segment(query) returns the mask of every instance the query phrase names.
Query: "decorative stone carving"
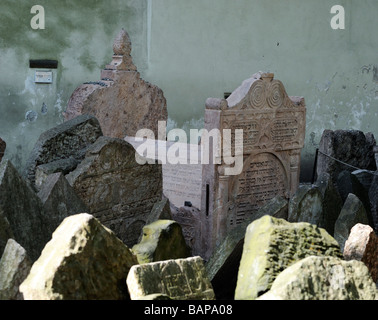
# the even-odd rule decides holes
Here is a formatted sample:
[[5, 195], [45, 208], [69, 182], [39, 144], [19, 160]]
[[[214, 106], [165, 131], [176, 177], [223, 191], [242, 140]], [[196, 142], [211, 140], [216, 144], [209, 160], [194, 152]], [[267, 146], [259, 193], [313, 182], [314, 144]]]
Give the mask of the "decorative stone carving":
[[76, 169], [66, 176], [67, 180], [88, 207], [90, 211], [102, 224], [114, 231], [116, 235], [130, 247], [137, 243], [140, 234], [155, 203], [162, 199], [162, 172], [161, 165], [156, 164], [152, 165], [139, 165], [136, 161], [134, 148], [124, 140], [106, 137], [100, 137], [88, 150], [85, 158]]
[[[24, 175], [32, 184], [34, 187], [36, 170], [38, 166], [64, 159], [74, 158], [79, 162], [83, 159], [87, 148], [97, 140], [103, 134], [98, 120], [92, 116], [88, 115], [83, 115], [64, 123], [42, 133], [35, 145], [30, 155], [24, 170]], [[65, 163], [58, 162], [61, 169], [55, 168], [54, 172], [64, 172], [67, 168]]]
[[127, 136], [135, 136], [138, 130], [143, 129], [149, 129], [153, 131], [156, 137], [158, 136], [158, 121], [166, 121], [168, 117], [166, 102], [164, 95], [161, 89], [141, 79], [140, 75], [132, 61], [131, 52], [131, 43], [128, 35], [126, 31], [122, 29], [115, 39], [113, 47], [114, 54], [112, 62], [105, 67], [101, 72], [101, 81], [97, 82], [89, 82], [79, 86], [73, 93], [69, 100], [67, 108], [64, 114], [65, 120], [70, 120], [81, 114], [90, 114], [96, 117], [99, 121], [105, 136], [123, 139]]
[[193, 257], [185, 259], [169, 260], [132, 266], [127, 277], [127, 284], [131, 299], [136, 300], [141, 299], [152, 294], [164, 294], [175, 300], [215, 300], [214, 292], [210, 282], [207, 276], [203, 261], [200, 257]]
[[[300, 152], [304, 145], [306, 118], [306, 111], [304, 99], [300, 97], [289, 97], [281, 81], [274, 79], [274, 75], [269, 73], [258, 73], [245, 81], [225, 100], [211, 98], [207, 100], [205, 114], [205, 128], [209, 132], [214, 129], [218, 129], [222, 134], [225, 129], [231, 129], [231, 157], [236, 155], [233, 147], [237, 142], [235, 134], [237, 129], [243, 129], [243, 169], [241, 173], [233, 176], [224, 174], [229, 167], [224, 163], [203, 165], [201, 210], [203, 214], [201, 219], [202, 223], [202, 247], [205, 251], [203, 256], [208, 257], [214, 248], [230, 230], [246, 220], [268, 201], [277, 196], [281, 196], [287, 199], [296, 192], [299, 184], [300, 158]], [[224, 155], [225, 146], [218, 155]], [[217, 152], [211, 148], [210, 152]]]

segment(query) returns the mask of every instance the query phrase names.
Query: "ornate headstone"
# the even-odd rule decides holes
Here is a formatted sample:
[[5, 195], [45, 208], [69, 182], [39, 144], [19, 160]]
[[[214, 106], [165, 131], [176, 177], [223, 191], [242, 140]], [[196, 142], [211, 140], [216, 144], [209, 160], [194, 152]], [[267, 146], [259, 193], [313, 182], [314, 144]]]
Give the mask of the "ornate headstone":
[[101, 137], [89, 148], [85, 158], [76, 169], [66, 176], [67, 180], [88, 207], [91, 214], [98, 218], [101, 223], [115, 232], [117, 236], [129, 246], [136, 244], [142, 230], [155, 203], [162, 199], [162, 172], [161, 165], [156, 164], [152, 165], [147, 164], [141, 165], [136, 162], [134, 148], [130, 144], [123, 140], [115, 138]]
[[[220, 130], [221, 134], [227, 129], [231, 129], [231, 152], [237, 140], [235, 136], [237, 129], [243, 129], [243, 168], [241, 173], [237, 175], [227, 175], [226, 170], [231, 167], [224, 164], [214, 164], [204, 165], [202, 180], [202, 199], [201, 203], [203, 215], [202, 222], [203, 247], [207, 250], [205, 254], [207, 258], [215, 246], [222, 240], [229, 230], [235, 227], [247, 219], [269, 200], [277, 196], [288, 198], [295, 193], [299, 184], [300, 158], [300, 152], [304, 145], [306, 111], [304, 99], [300, 97], [289, 97], [281, 81], [274, 79], [274, 75], [269, 73], [258, 73], [244, 81], [241, 86], [234, 91], [227, 100], [209, 98], [206, 103], [205, 120], [205, 128], [209, 132], [214, 129]], [[218, 154], [224, 157], [224, 148]]]
[[127, 136], [135, 136], [138, 130], [146, 128], [152, 130], [158, 137], [158, 121], [166, 121], [168, 117], [166, 102], [164, 95], [161, 89], [141, 79], [140, 75], [132, 61], [131, 52], [131, 43], [128, 34], [123, 28], [115, 39], [113, 46], [114, 53], [112, 62], [105, 67], [101, 72], [101, 81], [97, 82], [89, 82], [79, 86], [73, 93], [69, 101], [64, 116], [66, 120], [72, 119], [78, 115], [85, 114], [90, 114], [95, 116], [99, 121], [105, 136], [123, 139]]

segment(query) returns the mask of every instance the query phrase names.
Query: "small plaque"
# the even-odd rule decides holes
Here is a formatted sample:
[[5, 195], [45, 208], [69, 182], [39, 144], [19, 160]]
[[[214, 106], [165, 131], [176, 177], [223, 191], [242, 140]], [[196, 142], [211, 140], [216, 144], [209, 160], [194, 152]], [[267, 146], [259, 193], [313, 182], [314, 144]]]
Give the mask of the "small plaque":
[[51, 71], [35, 71], [35, 83], [43, 83], [48, 84], [52, 83], [53, 76], [53, 72]]

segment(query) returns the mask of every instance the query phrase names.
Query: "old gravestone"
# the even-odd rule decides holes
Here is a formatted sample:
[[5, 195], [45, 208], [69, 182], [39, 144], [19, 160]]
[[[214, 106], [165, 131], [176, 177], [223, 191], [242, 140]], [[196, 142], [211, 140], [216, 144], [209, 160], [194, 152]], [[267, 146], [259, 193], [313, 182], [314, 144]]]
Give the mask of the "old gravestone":
[[88, 208], [70, 185], [62, 173], [56, 173], [48, 176], [47, 177], [38, 194], [38, 196], [41, 200], [43, 204], [44, 213], [44, 219], [47, 231], [48, 234], [52, 235], [55, 230], [67, 216], [90, 212]]
[[34, 263], [28, 276], [20, 287], [20, 291], [24, 296], [25, 300], [123, 300], [128, 298], [126, 283], [126, 278], [131, 266], [137, 264], [137, 259], [128, 247], [110, 230], [102, 225], [96, 218], [88, 214], [78, 214], [65, 219], [54, 233], [52, 238], [47, 244], [38, 260]]
[[6, 147], [6, 145], [5, 141], [3, 141], [0, 137], [0, 163], [4, 155]]
[[169, 260], [132, 266], [127, 277], [127, 284], [131, 299], [134, 300], [142, 299], [153, 294], [163, 294], [168, 296], [174, 300], [215, 300], [214, 291], [208, 278], [206, 272], [202, 258], [197, 256], [184, 259]]
[[[206, 103], [205, 120], [205, 128], [209, 133], [214, 129], [219, 129], [224, 135], [224, 129], [231, 129], [231, 144], [235, 147], [237, 129], [243, 129], [243, 146], [242, 150], [243, 164], [242, 173], [235, 175], [227, 175], [226, 170], [231, 168], [224, 163], [203, 165], [202, 180], [201, 222], [202, 226], [202, 242], [201, 246], [204, 250], [203, 256], [208, 257], [217, 244], [224, 238], [228, 231], [247, 219], [269, 200], [279, 195], [288, 199], [296, 190], [299, 183], [300, 156], [301, 150], [304, 146], [306, 109], [304, 99], [300, 97], [289, 97], [281, 81], [274, 79], [274, 74], [264, 73], [258, 73], [243, 82], [241, 86], [235, 90], [227, 100], [209, 98]], [[225, 148], [217, 154], [224, 157]], [[210, 149], [210, 154], [217, 152], [215, 148]], [[234, 151], [231, 156], [237, 155]]]
[[319, 147], [319, 155], [317, 167], [317, 173], [318, 177], [325, 173], [329, 173], [334, 184], [337, 184], [337, 180], [340, 173], [344, 170], [353, 171], [357, 168], [375, 171], [377, 168], [375, 161], [374, 147], [376, 146], [376, 142], [372, 133], [365, 133], [355, 130], [338, 130], [334, 131], [330, 130], [324, 130]]
[[114, 231], [116, 235], [130, 247], [137, 243], [140, 234], [154, 205], [162, 199], [162, 174], [161, 165], [156, 164], [152, 165], [147, 164], [141, 165], [136, 162], [135, 151], [132, 145], [121, 139], [106, 137], [100, 137], [88, 150], [85, 158], [76, 169], [66, 176], [67, 180], [89, 209], [89, 213], [95, 216], [104, 225]]
[[32, 261], [35, 261], [39, 256], [43, 248], [50, 236], [47, 230], [44, 215], [43, 205], [40, 199], [30, 187], [26, 181], [21, 177], [10, 161], [3, 161], [0, 166], [0, 212], [8, 221], [15, 239], [27, 252]]
[[[36, 169], [38, 166], [66, 159], [73, 158], [80, 162], [84, 157], [87, 148], [97, 140], [103, 134], [98, 120], [92, 116], [88, 115], [84, 115], [64, 123], [42, 133], [34, 147], [25, 166], [24, 175], [31, 183], [33, 187], [35, 184]], [[64, 172], [67, 167], [67, 163], [63, 161], [54, 171], [48, 173]]]
[[94, 116], [99, 120], [105, 136], [123, 139], [127, 136], [135, 136], [138, 130], [144, 128], [152, 130], [157, 138], [158, 132], [158, 121], [166, 121], [168, 116], [165, 97], [161, 89], [141, 79], [140, 75], [132, 61], [131, 52], [131, 44], [128, 33], [122, 29], [115, 39], [113, 47], [114, 54], [112, 62], [101, 71], [101, 82], [96, 82], [86, 83], [80, 86], [73, 92], [64, 115], [66, 120], [72, 119], [78, 115], [85, 114], [90, 114]]

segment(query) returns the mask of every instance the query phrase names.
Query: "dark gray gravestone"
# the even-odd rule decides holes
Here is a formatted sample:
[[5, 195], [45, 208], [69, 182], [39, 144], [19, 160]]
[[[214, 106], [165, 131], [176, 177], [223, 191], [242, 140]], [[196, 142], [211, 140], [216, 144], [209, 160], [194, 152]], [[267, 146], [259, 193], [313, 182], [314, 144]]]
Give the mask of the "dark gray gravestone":
[[28, 179], [34, 188], [35, 180], [36, 168], [41, 165], [63, 159], [66, 159], [72, 157], [77, 160], [81, 161], [84, 157], [87, 149], [91, 145], [103, 134], [99, 122], [95, 117], [87, 115], [82, 115], [42, 133], [35, 145], [27, 161], [24, 172], [24, 177]]
[[46, 226], [43, 219], [43, 206], [41, 201], [31, 188], [21, 177], [10, 161], [4, 161], [0, 166], [0, 210], [8, 220], [16, 241], [25, 249], [32, 260], [35, 261], [39, 256], [49, 237], [46, 231]]

